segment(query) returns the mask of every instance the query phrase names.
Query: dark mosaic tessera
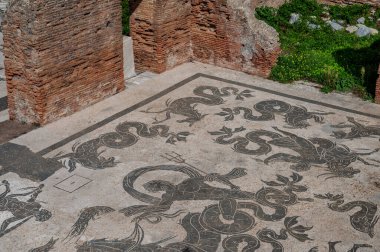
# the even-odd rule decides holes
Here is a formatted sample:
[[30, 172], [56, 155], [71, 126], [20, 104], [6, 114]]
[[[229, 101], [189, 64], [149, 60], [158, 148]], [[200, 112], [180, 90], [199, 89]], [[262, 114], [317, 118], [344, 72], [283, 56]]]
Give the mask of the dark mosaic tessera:
[[136, 100], [135, 104], [92, 125], [36, 151], [16, 140], [0, 146], [0, 235], [1, 251], [95, 251], [172, 252], [191, 251], [204, 252], [303, 251], [307, 252], [324, 251], [335, 252], [380, 251], [379, 203], [380, 199], [380, 117], [365, 111], [358, 111], [260, 87], [201, 74], [197, 74], [145, 99]]

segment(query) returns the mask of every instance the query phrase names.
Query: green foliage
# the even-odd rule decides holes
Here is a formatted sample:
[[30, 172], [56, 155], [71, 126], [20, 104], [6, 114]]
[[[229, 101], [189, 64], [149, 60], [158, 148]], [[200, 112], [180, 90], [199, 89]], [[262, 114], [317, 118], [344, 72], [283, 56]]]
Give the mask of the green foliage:
[[378, 9], [377, 9], [374, 15], [374, 18], [375, 20], [380, 19], [380, 8]]
[[321, 16], [323, 12], [323, 6], [317, 3], [316, 0], [293, 0], [287, 2], [279, 8], [278, 13], [278, 15], [282, 17], [287, 21], [288, 21], [291, 14], [291, 13], [295, 13], [295, 12], [300, 14], [303, 16]]
[[347, 22], [348, 24], [355, 25], [358, 19], [362, 17], [368, 17], [370, 12], [371, 6], [367, 5], [355, 4], [356, 5], [340, 6], [331, 6], [329, 11], [331, 15], [332, 18], [336, 20], [343, 20]]
[[[323, 5], [318, 4], [315, 0], [292, 0], [278, 9], [267, 7], [257, 8], [256, 13], [257, 18], [265, 21], [279, 32], [283, 54], [279, 58], [276, 66], [272, 69], [271, 78], [281, 82], [287, 83], [302, 79], [319, 83], [323, 85], [322, 91], [329, 92], [336, 90], [344, 92], [351, 91], [365, 99], [370, 99], [375, 92], [375, 84], [377, 76], [377, 71], [380, 60], [380, 35], [361, 38], [343, 31], [333, 31], [321, 18], [325, 10]], [[345, 7], [337, 6], [330, 7], [330, 15], [336, 19], [342, 19], [348, 23], [355, 22], [359, 18], [363, 16], [368, 18], [370, 11], [369, 7], [365, 5], [353, 5]], [[289, 21], [291, 13], [301, 13], [301, 21], [290, 26]], [[314, 30], [308, 27], [308, 22], [322, 26]], [[377, 9], [376, 15], [380, 15], [380, 11]]]
[[122, 0], [121, 5], [122, 3], [122, 25], [123, 29], [122, 31], [123, 35], [129, 35], [130, 30], [129, 23], [130, 12], [129, 5], [129, 1], [127, 0]]
[[262, 20], [264, 20], [270, 25], [273, 27], [277, 28], [278, 20], [277, 11], [278, 10], [272, 7], [268, 7], [264, 6], [265, 7], [257, 8], [256, 11], [256, 17]]

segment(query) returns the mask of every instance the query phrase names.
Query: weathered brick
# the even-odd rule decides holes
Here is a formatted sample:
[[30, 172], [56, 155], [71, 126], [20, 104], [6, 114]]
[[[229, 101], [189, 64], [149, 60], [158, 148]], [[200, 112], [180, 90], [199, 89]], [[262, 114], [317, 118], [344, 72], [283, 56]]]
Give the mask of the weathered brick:
[[134, 41], [134, 50], [137, 71], [145, 71], [162, 72], [182, 63], [193, 60], [263, 76], [268, 76], [272, 67], [275, 63], [280, 52], [279, 38], [275, 30], [253, 16], [255, 5], [241, 0], [227, 0], [223, 1], [209, 0], [180, 0], [152, 1], [147, 0], [139, 3], [131, 18], [131, 34]]
[[30, 123], [44, 124], [73, 113], [104, 98], [124, 89], [123, 76], [123, 64], [121, 22], [121, 6], [119, 1], [79, 0], [62, 1], [56, 0], [45, 1], [41, 0], [21, 0], [12, 2], [6, 13], [3, 25], [4, 39], [4, 49], [10, 118]]

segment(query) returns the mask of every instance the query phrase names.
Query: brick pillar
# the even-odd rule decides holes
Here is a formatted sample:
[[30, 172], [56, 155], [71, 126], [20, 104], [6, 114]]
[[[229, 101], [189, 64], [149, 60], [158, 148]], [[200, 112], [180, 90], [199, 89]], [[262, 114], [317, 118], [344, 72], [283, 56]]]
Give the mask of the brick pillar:
[[130, 19], [131, 35], [133, 42], [136, 70], [140, 72], [145, 71], [151, 71], [160, 73], [182, 63], [189, 61], [191, 53], [190, 36], [191, 14], [191, 5], [189, 0], [131, 0], [133, 12]]
[[225, 0], [221, 1], [211, 0], [131, 0], [133, 13], [131, 17], [131, 35], [134, 47], [135, 63], [137, 71], [151, 71], [160, 73], [182, 63], [193, 60], [215, 65], [262, 76], [268, 76], [280, 52], [279, 36], [275, 30], [263, 22], [255, 18], [253, 2], [242, 0]]
[[3, 24], [4, 42], [5, 70], [8, 92], [8, 102], [10, 118], [28, 123], [44, 124], [73, 113], [124, 89], [123, 76], [123, 59], [121, 17], [121, 6], [119, 0], [102, 1], [98, 0], [65, 0], [12, 0], [7, 10]]
[[379, 76], [379, 77], [377, 81], [375, 95], [375, 102], [379, 104], [380, 104], [380, 65], [379, 68], [379, 72], [378, 70]]

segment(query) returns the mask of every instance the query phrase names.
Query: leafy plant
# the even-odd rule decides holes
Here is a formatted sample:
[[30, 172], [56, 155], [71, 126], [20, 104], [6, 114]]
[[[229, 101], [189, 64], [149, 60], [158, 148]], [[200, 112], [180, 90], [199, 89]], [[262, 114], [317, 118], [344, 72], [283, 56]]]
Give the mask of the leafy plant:
[[129, 35], [130, 31], [129, 20], [130, 16], [129, 1], [130, 0], [122, 0], [121, 4], [122, 6], [122, 25], [123, 29], [122, 31], [123, 35]]
[[[350, 91], [365, 99], [371, 99], [375, 92], [375, 83], [378, 76], [377, 72], [380, 61], [380, 34], [368, 37], [360, 38], [345, 31], [334, 31], [321, 19], [325, 16], [328, 9], [332, 19], [342, 20], [348, 23], [356, 23], [358, 18], [365, 17], [369, 21], [370, 7], [366, 5], [334, 6], [329, 7], [319, 4], [314, 0], [291, 0], [279, 8], [263, 7], [256, 9], [256, 17], [266, 22], [277, 30], [280, 36], [282, 51], [276, 66], [272, 69], [271, 78], [284, 83], [288, 83], [298, 80], [306, 80], [323, 84], [322, 92], [330, 92], [334, 90], [345, 92]], [[296, 24], [290, 25], [289, 20], [292, 13], [300, 13], [300, 20]], [[320, 25], [320, 29], [311, 29], [307, 26], [311, 23]], [[380, 15], [380, 10], [377, 10], [372, 19], [376, 19], [376, 15]]]
[[348, 6], [341, 5], [331, 6], [329, 11], [330, 13], [332, 18], [336, 20], [343, 20], [352, 25], [356, 24], [358, 19], [362, 17], [368, 17], [370, 12], [371, 6], [363, 4], [356, 4], [352, 5], [346, 5]]

